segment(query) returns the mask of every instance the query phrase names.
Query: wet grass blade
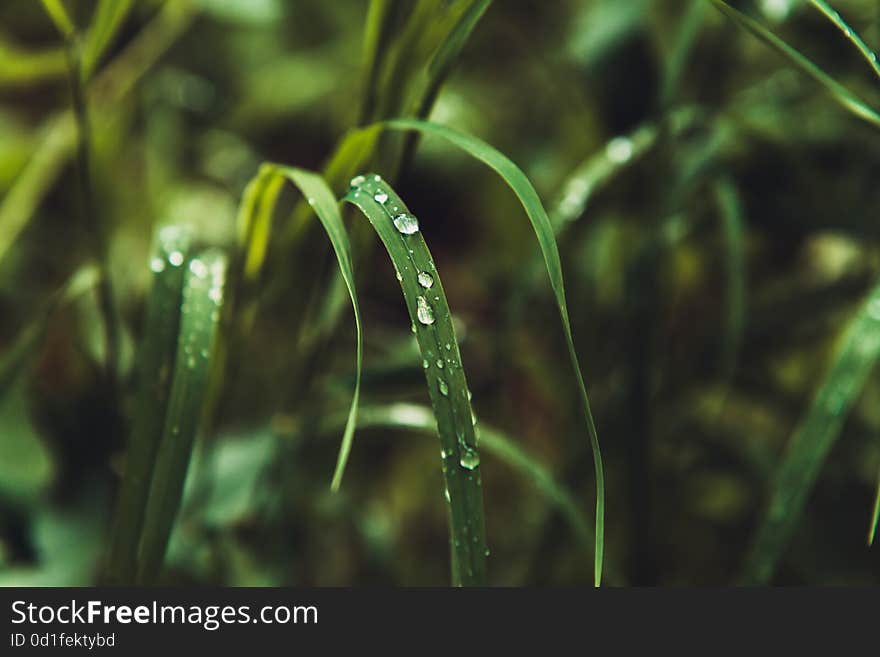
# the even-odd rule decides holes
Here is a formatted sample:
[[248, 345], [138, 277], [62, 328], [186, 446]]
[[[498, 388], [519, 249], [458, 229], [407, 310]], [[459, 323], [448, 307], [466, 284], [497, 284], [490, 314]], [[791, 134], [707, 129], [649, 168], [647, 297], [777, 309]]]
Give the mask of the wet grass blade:
[[238, 220], [240, 246], [244, 252], [245, 278], [255, 279], [264, 261], [270, 233], [273, 212], [281, 186], [285, 180], [291, 182], [303, 195], [325, 229], [335, 253], [341, 274], [348, 292], [354, 313], [357, 339], [355, 384], [349, 413], [331, 486], [334, 491], [339, 489], [350, 452], [357, 420], [362, 364], [362, 325], [355, 283], [351, 247], [342, 219], [336, 197], [321, 176], [305, 170], [273, 164], [264, 164], [257, 176], [246, 188]]
[[191, 239], [190, 231], [173, 225], [158, 230], [151, 257], [152, 289], [149, 295], [138, 358], [136, 407], [126, 455], [124, 472], [113, 524], [103, 577], [106, 584], [132, 585], [136, 576], [137, 554], [157, 451], [161, 440], [175, 367], [184, 276], [184, 262], [188, 259]]
[[489, 145], [473, 136], [459, 132], [442, 125], [411, 119], [396, 119], [384, 123], [389, 129], [404, 130], [413, 130], [442, 138], [479, 160], [498, 173], [518, 197], [534, 229], [544, 258], [547, 271], [557, 304], [572, 367], [576, 377], [594, 461], [597, 491], [596, 500], [596, 540], [594, 560], [595, 586], [599, 585], [601, 581], [604, 539], [604, 473], [597, 433], [583, 377], [574, 345], [564, 288], [561, 263], [552, 225], [536, 191], [526, 176], [511, 160]]
[[804, 73], [822, 85], [836, 102], [852, 114], [876, 127], [880, 127], [880, 114], [860, 98], [855, 95], [795, 49], [758, 22], [729, 5], [725, 0], [711, 0], [718, 10], [730, 18], [741, 27], [754, 35], [786, 58], [791, 63]]
[[876, 75], [880, 78], [880, 60], [877, 55], [860, 36], [842, 17], [836, 10], [823, 0], [809, 0], [811, 4], [831, 21], [858, 50], [862, 56], [868, 63]]
[[184, 276], [179, 332], [176, 349], [174, 371], [160, 443], [158, 447], [144, 517], [137, 572], [137, 582], [142, 585], [155, 583], [160, 572], [172, 528], [181, 503], [183, 488], [194, 442], [206, 409], [208, 393], [219, 335], [220, 317], [226, 281], [226, 257], [220, 250], [210, 249], [197, 253], [188, 263]]
[[776, 567], [795, 531], [810, 493], [828, 454], [839, 436], [851, 407], [858, 397], [880, 354], [880, 284], [876, 284], [864, 301], [852, 322], [843, 334], [838, 352], [807, 413], [793, 437], [772, 484], [766, 513], [759, 526], [745, 569], [745, 580], [749, 583], [763, 584], [770, 580]]
[[423, 361], [424, 372], [441, 442], [441, 462], [449, 504], [453, 586], [485, 585], [487, 552], [479, 458], [469, 393], [451, 315], [441, 281], [416, 219], [391, 187], [377, 176], [357, 176], [344, 200], [357, 206], [369, 220], [383, 243], [396, 269]]
[[66, 39], [72, 38], [75, 32], [75, 27], [61, 0], [41, 0], [44, 8], [61, 35]]
[[[578, 541], [592, 551], [595, 539], [593, 531], [571, 493], [533, 456], [523, 449], [512, 439], [499, 430], [480, 422], [475, 429], [480, 447], [529, 480], [559, 511], [571, 528]], [[437, 426], [436, 421], [430, 408], [413, 404], [398, 403], [393, 405], [361, 408], [358, 425], [361, 429], [376, 428], [408, 429], [436, 436]]]

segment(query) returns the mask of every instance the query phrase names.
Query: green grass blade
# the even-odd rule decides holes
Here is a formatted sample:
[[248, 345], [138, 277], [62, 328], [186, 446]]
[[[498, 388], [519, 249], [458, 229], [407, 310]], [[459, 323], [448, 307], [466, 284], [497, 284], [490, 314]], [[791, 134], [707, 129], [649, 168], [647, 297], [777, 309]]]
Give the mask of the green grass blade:
[[99, 269], [94, 265], [86, 265], [73, 274], [63, 286], [52, 294], [38, 314], [18, 335], [9, 349], [0, 356], [0, 398], [3, 398], [12, 384], [27, 366], [30, 359], [41, 343], [47, 331], [53, 314], [62, 306], [74, 300], [97, 285], [100, 277]]
[[41, 0], [45, 10], [60, 33], [66, 39], [71, 39], [75, 33], [75, 27], [61, 0]]
[[[555, 506], [571, 528], [574, 535], [586, 549], [593, 550], [595, 538], [593, 531], [572, 494], [553, 475], [540, 461], [521, 447], [511, 438], [498, 429], [488, 426], [481, 421], [475, 429], [480, 447], [529, 481]], [[397, 403], [385, 406], [362, 407], [359, 414], [358, 425], [360, 429], [406, 429], [433, 436], [437, 435], [437, 423], [430, 408], [414, 404]], [[339, 422], [333, 422], [327, 431], [334, 431]]]
[[351, 247], [342, 219], [336, 197], [321, 176], [305, 170], [273, 164], [264, 164], [257, 176], [246, 188], [238, 220], [240, 246], [245, 252], [245, 276], [252, 279], [256, 277], [264, 261], [271, 228], [272, 215], [281, 185], [287, 179], [303, 194], [309, 207], [315, 212], [329, 238], [337, 259], [338, 265], [350, 298], [355, 318], [357, 342], [356, 350], [356, 375], [352, 400], [331, 485], [332, 490], [338, 490], [340, 485], [351, 449], [357, 420], [362, 364], [362, 325], [355, 283]]
[[859, 118], [875, 126], [880, 128], [880, 114], [874, 109], [843, 86], [791, 46], [762, 25], [745, 14], [735, 9], [723, 0], [710, 0], [718, 9], [741, 27], [754, 35], [786, 58], [791, 63], [805, 74], [824, 86], [834, 100], [845, 109]]
[[91, 76], [100, 60], [101, 56], [107, 48], [133, 6], [133, 0], [101, 0], [95, 10], [82, 50], [81, 61], [83, 79], [88, 80]]
[[152, 287], [148, 300], [138, 359], [136, 407], [126, 456], [124, 473], [115, 513], [103, 577], [107, 584], [133, 585], [136, 575], [137, 553], [157, 451], [161, 440], [175, 368], [185, 263], [189, 255], [191, 235], [188, 230], [172, 225], [158, 230], [151, 257]]
[[721, 369], [723, 378], [728, 381], [733, 374], [739, 355], [745, 328], [746, 302], [746, 275], [745, 236], [742, 205], [735, 186], [729, 178], [724, 177], [715, 184], [714, 189], [717, 203], [719, 207], [724, 239], [724, 250], [726, 289], [726, 307], [725, 330]]
[[862, 56], [868, 63], [876, 75], [880, 78], [880, 61], [875, 51], [871, 49], [863, 39], [859, 35], [842, 17], [836, 10], [823, 0], [809, 0], [811, 4], [831, 21], [858, 50]]
[[561, 263], [552, 225], [536, 191], [524, 173], [508, 158], [486, 143], [470, 135], [456, 131], [445, 126], [423, 121], [407, 119], [396, 119], [384, 123], [388, 128], [402, 130], [416, 130], [428, 135], [441, 137], [487, 165], [501, 176], [519, 198], [534, 229], [542, 252], [558, 308], [571, 363], [576, 379], [586, 421], [594, 462], [597, 488], [596, 509], [595, 585], [599, 585], [601, 581], [604, 539], [604, 474], [597, 433], [583, 377], [574, 345], [565, 295]]
[[210, 249], [196, 254], [189, 262], [184, 275], [183, 294], [174, 370], [161, 439], [157, 452], [144, 519], [136, 581], [142, 585], [155, 583], [161, 568], [170, 535], [182, 498], [183, 488], [195, 438], [204, 415], [215, 357], [215, 348], [219, 337], [220, 315], [226, 283], [226, 257], [220, 250]]
[[867, 296], [852, 322], [843, 334], [841, 344], [830, 370], [821, 385], [812, 404], [793, 437], [772, 484], [767, 511], [758, 529], [745, 569], [745, 579], [750, 583], [766, 583], [772, 577], [774, 570], [796, 529], [809, 495], [827, 456], [840, 434], [849, 412], [864, 386], [868, 376], [880, 355], [880, 282]]
[[880, 477], [878, 477], [878, 483], [869, 528], [867, 542], [869, 546], [873, 546], [877, 528], [880, 521]]
[[357, 206], [369, 220], [385, 246], [396, 269], [423, 361], [424, 371], [440, 437], [442, 466], [449, 502], [453, 585], [486, 585], [486, 542], [479, 458], [469, 393], [451, 315], [441, 281], [416, 219], [391, 187], [376, 175], [356, 177], [344, 200]]

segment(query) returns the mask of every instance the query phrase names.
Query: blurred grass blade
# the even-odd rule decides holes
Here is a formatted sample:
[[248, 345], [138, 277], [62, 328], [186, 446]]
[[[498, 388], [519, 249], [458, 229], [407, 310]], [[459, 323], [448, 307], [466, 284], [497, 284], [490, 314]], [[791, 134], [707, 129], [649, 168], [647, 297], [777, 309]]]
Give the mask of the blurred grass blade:
[[31, 357], [37, 350], [47, 332], [53, 314], [62, 306], [74, 300], [98, 284], [100, 273], [96, 265], [86, 265], [73, 274], [61, 288], [52, 294], [38, 314], [19, 334], [12, 345], [0, 358], [0, 398], [4, 397], [11, 385], [25, 368]]
[[724, 343], [722, 348], [721, 369], [722, 377], [729, 381], [733, 374], [738, 360], [745, 328], [746, 300], [745, 243], [742, 205], [733, 181], [724, 176], [715, 185], [715, 194], [721, 217], [724, 240], [724, 253], [726, 288], [726, 310]]
[[875, 126], [880, 128], [880, 114], [874, 109], [835, 80], [803, 55], [758, 22], [732, 7], [724, 0], [711, 0], [718, 9], [741, 27], [750, 32], [786, 58], [801, 71], [821, 84], [842, 107], [863, 120]]
[[[499, 430], [488, 426], [481, 421], [475, 430], [480, 447], [494, 456], [527, 479], [555, 506], [569, 525], [579, 542], [587, 549], [593, 550], [595, 538], [591, 527], [585, 520], [577, 502], [569, 492], [540, 461], [523, 449], [512, 439]], [[358, 426], [362, 429], [375, 428], [409, 429], [432, 435], [437, 434], [437, 423], [430, 408], [413, 404], [398, 403], [389, 405], [362, 408], [359, 414]]]
[[82, 74], [84, 79], [88, 80], [96, 68], [105, 49], [111, 45], [113, 39], [132, 7], [134, 0], [100, 0], [94, 14], [83, 46], [81, 58]]
[[772, 484], [767, 511], [758, 529], [745, 569], [746, 582], [762, 584], [770, 580], [778, 563], [795, 532], [809, 495], [827, 456], [840, 434], [850, 410], [864, 386], [868, 376], [880, 355], [880, 282], [870, 292], [842, 337], [840, 346], [830, 370], [821, 385], [813, 402], [792, 439]]
[[359, 110], [358, 126], [371, 121], [376, 103], [376, 95], [377, 82], [388, 48], [391, 42], [390, 35], [395, 16], [400, 9], [400, 0], [370, 0], [364, 31], [364, 40], [363, 59], [366, 64], [360, 111]]
[[878, 477], [877, 491], [876, 492], [869, 529], [867, 542], [869, 546], [873, 546], [878, 525], [880, 522], [880, 477]]
[[240, 245], [244, 252], [246, 278], [255, 279], [263, 264], [270, 233], [273, 212], [281, 186], [286, 179], [299, 189], [305, 198], [308, 205], [317, 215], [329, 238], [337, 259], [340, 271], [350, 298], [355, 318], [357, 342], [356, 351], [356, 376], [351, 405], [331, 486], [332, 490], [338, 490], [351, 449], [357, 420], [362, 364], [362, 325], [355, 283], [351, 247], [339, 209], [337, 199], [321, 176], [305, 170], [273, 164], [263, 164], [257, 177], [246, 187], [238, 220], [238, 230]]
[[578, 390], [584, 411], [594, 462], [597, 488], [596, 508], [595, 585], [599, 585], [601, 581], [604, 539], [604, 474], [597, 433], [583, 377], [574, 345], [565, 295], [561, 263], [552, 225], [536, 191], [524, 173], [508, 158], [486, 143], [472, 136], [435, 123], [408, 119], [396, 119], [384, 123], [388, 128], [402, 130], [416, 130], [426, 134], [441, 137], [487, 165], [499, 174], [518, 197], [532, 224], [542, 252], [558, 308], [571, 363], [578, 383]]
[[830, 20], [859, 51], [862, 56], [868, 63], [876, 75], [880, 78], [880, 62], [877, 55], [850, 25], [845, 22], [841, 15], [824, 0], [809, 0], [812, 5]]
[[172, 224], [159, 230], [154, 244], [150, 266], [153, 273], [152, 289], [148, 299], [138, 359], [136, 407], [126, 455], [124, 472], [117, 504], [103, 577], [106, 584], [131, 585], [135, 580], [138, 548], [157, 451], [161, 440], [175, 368], [185, 263], [189, 256], [191, 232]]
[[71, 39], [75, 32], [75, 27], [61, 0], [41, 0], [45, 10], [62, 36], [66, 39]]
[[416, 219], [389, 185], [375, 175], [357, 176], [344, 200], [357, 206], [369, 220], [385, 246], [396, 269], [419, 348], [441, 442], [441, 461], [449, 503], [453, 586], [486, 585], [486, 548], [481, 476], [470, 396], [450, 312], [441, 281]]
[[160, 572], [169, 539], [182, 498], [183, 488], [195, 438], [206, 410], [208, 393], [219, 335], [220, 317], [226, 282], [226, 257], [220, 250], [210, 249], [197, 253], [189, 262], [184, 275], [180, 322], [173, 376], [162, 433], [156, 456], [144, 518], [136, 582], [142, 585], [155, 583]]

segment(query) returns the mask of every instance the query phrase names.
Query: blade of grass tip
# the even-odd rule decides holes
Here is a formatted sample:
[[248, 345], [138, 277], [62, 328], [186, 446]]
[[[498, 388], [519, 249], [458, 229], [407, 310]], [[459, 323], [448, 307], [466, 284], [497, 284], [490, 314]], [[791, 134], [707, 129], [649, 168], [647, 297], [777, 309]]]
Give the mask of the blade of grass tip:
[[604, 547], [604, 473], [598, 437], [586, 388], [573, 340], [564, 288], [561, 263], [552, 225], [536, 191], [526, 176], [511, 160], [489, 145], [473, 136], [434, 123], [410, 119], [397, 119], [382, 123], [388, 128], [399, 130], [416, 130], [426, 134], [440, 137], [482, 162], [498, 173], [519, 199], [533, 227], [544, 258], [551, 286], [555, 296], [571, 364], [577, 380], [579, 393], [585, 416], [594, 463], [597, 489], [596, 510], [595, 585], [600, 585]]
[[184, 484], [195, 438], [204, 417], [220, 324], [220, 311], [223, 305], [226, 277], [226, 256], [216, 248], [198, 252], [189, 262], [184, 275], [182, 304], [180, 310], [180, 324], [173, 376], [161, 438], [156, 457], [145, 513], [137, 569], [137, 583], [143, 585], [155, 583], [159, 575], [169, 539], [181, 502]]
[[163, 430], [174, 371], [178, 337], [185, 262], [188, 258], [192, 236], [190, 230], [171, 224], [162, 228], [157, 232], [151, 258], [152, 288], [148, 299], [138, 358], [136, 407], [126, 455], [123, 476], [113, 522], [103, 575], [104, 583], [116, 585], [132, 585], [136, 576], [137, 552], [142, 530], [150, 483]]
[[20, 332], [7, 352], [0, 357], [0, 398], [3, 398], [10, 386], [27, 365], [40, 344], [48, 329], [52, 315], [62, 306], [74, 300], [97, 285], [100, 277], [99, 269], [94, 265], [86, 265], [73, 274], [61, 288], [53, 293], [35, 318]]
[[[510, 437], [499, 430], [480, 422], [475, 429], [480, 447], [532, 483], [558, 510], [569, 525], [578, 541], [588, 550], [593, 551], [595, 539], [592, 528], [585, 520], [576, 500], [572, 495], [539, 460], [522, 448]], [[430, 408], [409, 403], [396, 403], [391, 405], [366, 407], [360, 410], [358, 425], [360, 429], [379, 428], [407, 429], [433, 436], [437, 435], [437, 423]]]
[[869, 526], [867, 541], [869, 547], [873, 546], [877, 528], [880, 523], [880, 477], [878, 477], [878, 481], [871, 518]]
[[376, 175], [362, 176], [351, 180], [351, 188], [343, 200], [357, 206], [371, 223], [384, 245], [395, 267], [423, 361], [424, 371], [441, 441], [441, 463], [449, 503], [453, 586], [485, 585], [487, 554], [479, 457], [469, 393], [451, 315], [441, 281], [416, 219], [391, 187]]
[[824, 86], [834, 100], [842, 107], [854, 115], [876, 127], [880, 127], [880, 114], [863, 100], [855, 95], [791, 46], [758, 22], [732, 7], [724, 0], [710, 0], [718, 10], [730, 18], [738, 25], [758, 38], [782, 55], [799, 70]]
[[858, 34], [842, 17], [840, 13], [823, 0], [809, 0], [812, 5], [830, 20], [859, 51], [862, 56], [868, 63], [876, 75], [880, 78], [880, 60], [877, 55]]
[[246, 187], [238, 217], [239, 246], [244, 253], [245, 278], [256, 279], [265, 260], [266, 249], [271, 232], [273, 211], [282, 185], [285, 180], [291, 182], [303, 195], [309, 208], [316, 214], [331, 242], [353, 309], [356, 327], [356, 374], [352, 400], [331, 485], [332, 490], [339, 490], [351, 449], [357, 421], [362, 365], [362, 325], [355, 282], [351, 245], [347, 235], [336, 198], [324, 179], [320, 175], [301, 169], [270, 163], [262, 165], [257, 175]]
[[827, 376], [823, 380], [814, 400], [791, 440], [790, 444], [771, 485], [767, 510], [758, 528], [745, 568], [745, 579], [748, 583], [761, 584], [768, 582], [791, 539], [797, 527], [810, 492], [829, 453], [839, 436], [852, 406], [858, 397], [880, 354], [880, 282], [869, 293], [841, 338], [841, 343]]
[[82, 51], [82, 73], [85, 80], [90, 79], [106, 48], [111, 44], [114, 37], [133, 6], [133, 0], [100, 0], [92, 18]]

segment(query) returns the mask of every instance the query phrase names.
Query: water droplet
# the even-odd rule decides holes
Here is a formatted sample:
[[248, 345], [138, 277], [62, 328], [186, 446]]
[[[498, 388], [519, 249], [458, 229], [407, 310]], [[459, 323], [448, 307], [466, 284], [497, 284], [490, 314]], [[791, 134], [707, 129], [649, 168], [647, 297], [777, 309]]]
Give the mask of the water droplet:
[[165, 262], [162, 258], [155, 257], [151, 259], [150, 266], [151, 270], [155, 273], [160, 273], [164, 270], [165, 266]]
[[190, 270], [193, 274], [199, 278], [204, 278], [207, 274], [207, 268], [204, 263], [199, 259], [193, 259], [190, 264]]
[[383, 204], [387, 201], [388, 197], [388, 196], [384, 191], [380, 191], [375, 193], [374, 198], [378, 203]]
[[357, 175], [351, 179], [350, 184], [351, 187], [358, 187], [362, 185], [366, 182], [366, 178], [362, 175]]
[[410, 214], [402, 213], [394, 217], [393, 222], [398, 231], [403, 234], [413, 234], [419, 231], [419, 224], [417, 218]]
[[381, 182], [382, 180], [381, 176], [377, 174], [373, 176], [373, 180], [376, 182]]
[[448, 396], [448, 386], [444, 380], [442, 379], [438, 379], [438, 385], [440, 393], [444, 396]]
[[417, 317], [420, 323], [427, 325], [432, 325], [435, 321], [434, 314], [426, 299], [422, 295], [417, 298]]
[[183, 253], [179, 251], [175, 251], [169, 254], [168, 260], [174, 267], [179, 266], [183, 263], [184, 259]]
[[444, 497], [446, 502], [450, 504], [451, 500], [448, 488], [444, 488]]
[[633, 145], [630, 139], [626, 137], [616, 137], [609, 142], [606, 147], [606, 155], [613, 163], [622, 164], [628, 161], [633, 156]]
[[448, 351], [452, 350], [451, 349], [451, 345], [450, 343], [446, 343], [445, 345], [445, 349]]
[[396, 277], [399, 282], [402, 282], [403, 278], [399, 270], [395, 270]]
[[[212, 287], [209, 293], [209, 298], [216, 303], [219, 304], [222, 300], [223, 293], [222, 288], [216, 286]], [[213, 320], [214, 319], [212, 315]]]
[[417, 332], [417, 328], [414, 322], [411, 325], [411, 332], [414, 334], [418, 333]]
[[433, 276], [427, 272], [419, 272], [417, 277], [419, 283], [422, 287], [427, 289], [432, 287], [434, 282]]
[[428, 369], [429, 367], [429, 363], [427, 360], [423, 360], [422, 365], [424, 369]]
[[464, 469], [472, 470], [479, 466], [480, 462], [480, 458], [478, 452], [473, 449], [463, 445], [460, 457], [460, 464]]
[[444, 363], [442, 359], [437, 359], [436, 361], [436, 365], [439, 369], [443, 369], [444, 365]]

